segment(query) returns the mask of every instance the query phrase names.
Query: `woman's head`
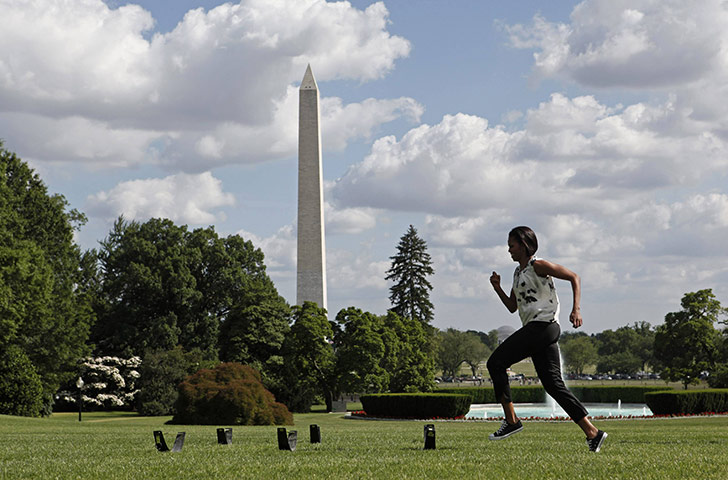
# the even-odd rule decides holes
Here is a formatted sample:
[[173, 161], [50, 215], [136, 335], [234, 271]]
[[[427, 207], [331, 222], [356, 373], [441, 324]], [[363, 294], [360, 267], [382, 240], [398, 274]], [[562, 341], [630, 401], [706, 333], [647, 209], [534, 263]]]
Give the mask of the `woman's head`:
[[537, 238], [532, 229], [526, 226], [519, 226], [512, 229], [509, 234], [509, 239], [519, 243], [524, 247], [529, 257], [533, 256], [538, 249], [538, 243]]

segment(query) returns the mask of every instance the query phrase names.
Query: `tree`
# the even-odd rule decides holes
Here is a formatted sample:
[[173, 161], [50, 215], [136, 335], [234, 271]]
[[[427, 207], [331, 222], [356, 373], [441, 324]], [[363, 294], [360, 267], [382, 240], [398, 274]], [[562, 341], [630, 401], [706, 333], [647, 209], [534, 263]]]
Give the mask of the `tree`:
[[640, 359], [640, 370], [646, 371], [648, 364], [654, 363], [654, 347], [655, 329], [647, 322], [644, 321], [640, 322], [635, 322], [631, 328], [635, 333], [632, 344], [630, 347], [635, 355]]
[[334, 349], [332, 344], [334, 334], [325, 309], [318, 307], [315, 303], [306, 301], [303, 305], [292, 307], [293, 324], [285, 340], [283, 348], [286, 390], [282, 392], [284, 397], [283, 401], [292, 411], [301, 412], [309, 411], [317, 394], [323, 396], [328, 411], [332, 411], [334, 398], [339, 393], [336, 389], [335, 364]]
[[53, 395], [60, 385], [74, 376], [78, 359], [88, 354], [87, 340], [94, 317], [81, 288], [80, 250], [73, 240], [74, 231], [85, 222], [85, 217], [76, 210], [68, 210], [68, 203], [62, 195], [49, 195], [45, 185], [38, 175], [13, 153], [4, 149], [0, 142], [0, 352], [7, 352], [15, 345], [22, 353], [12, 356], [29, 360], [40, 379], [45, 413], [49, 413]]
[[470, 368], [473, 376], [477, 376], [477, 369], [481, 362], [489, 356], [490, 350], [481, 340], [481, 336], [477, 333], [473, 331], [463, 332], [449, 327], [447, 330], [438, 332], [437, 337], [438, 344], [437, 351], [437, 364], [442, 370], [444, 375], [453, 377], [457, 376], [460, 366], [465, 362]]
[[430, 324], [433, 319], [433, 305], [428, 297], [433, 287], [427, 278], [434, 273], [431, 258], [427, 250], [426, 242], [419, 237], [415, 228], [411, 224], [408, 230], [401, 238], [397, 248], [397, 254], [391, 257], [392, 262], [391, 267], [386, 273], [385, 279], [393, 281], [394, 285], [390, 289], [390, 300], [393, 306], [391, 310], [400, 316], [418, 320], [424, 324]]
[[457, 376], [458, 371], [461, 365], [465, 360], [466, 355], [465, 350], [464, 339], [465, 335], [460, 331], [449, 327], [446, 331], [440, 331], [437, 335], [438, 344], [437, 353], [437, 366], [442, 369], [443, 375], [453, 377]]
[[601, 373], [611, 373], [632, 375], [643, 369], [641, 360], [638, 356], [631, 352], [625, 351], [620, 351], [607, 356], [599, 357], [597, 364], [596, 370]]
[[[187, 332], [195, 329], [187, 323], [193, 321], [194, 305], [202, 300], [202, 293], [196, 289], [196, 282], [190, 268], [192, 253], [186, 247], [186, 228], [177, 226], [169, 219], [152, 219], [143, 224], [135, 221], [127, 222], [121, 216], [114, 224], [109, 236], [102, 242], [99, 258], [103, 275], [102, 284], [103, 304], [97, 307], [98, 320], [93, 338], [100, 354], [128, 357], [142, 355], [147, 351], [170, 350], [178, 345], [187, 346], [180, 341], [183, 330]], [[217, 338], [217, 329], [203, 333], [204, 337], [194, 340], [196, 344], [204, 343], [207, 348], [213, 349]]]
[[6, 415], [37, 416], [41, 414], [43, 407], [42, 387], [41, 380], [33, 365], [22, 350], [17, 345], [10, 345], [8, 349], [0, 355], [0, 414]]
[[259, 304], [254, 303], [237, 305], [233, 307], [221, 325], [219, 339], [220, 359], [225, 362], [236, 362], [248, 365], [260, 372], [265, 384], [273, 380], [274, 372], [279, 369], [283, 362], [281, 351], [286, 335], [289, 330], [290, 307], [281, 297], [272, 295], [267, 298], [262, 298]]
[[261, 369], [266, 378], [266, 365], [280, 362], [280, 349], [288, 326], [289, 312], [287, 303], [278, 294], [273, 283], [267, 275], [262, 251], [237, 235], [220, 239], [212, 227], [189, 232], [186, 226], [178, 226], [168, 219], [151, 219], [145, 223], [129, 222], [119, 217], [97, 255], [101, 273], [95, 307], [99, 319], [93, 336], [99, 353], [118, 355], [144, 355], [146, 351], [168, 351], [179, 345], [186, 351], [200, 351], [206, 360], [217, 360], [218, 354], [226, 361], [242, 361]]
[[177, 387], [185, 378], [203, 368], [214, 368], [216, 362], [204, 360], [200, 351], [185, 352], [180, 346], [168, 351], [147, 351], [140, 366], [140, 377], [138, 383], [139, 391], [136, 396], [137, 410], [141, 415], [150, 416], [170, 415], [175, 413], [174, 406], [178, 394]]
[[575, 373], [579, 375], [583, 374], [586, 366], [593, 364], [597, 353], [597, 350], [592, 341], [588, 336], [577, 336], [570, 340], [562, 343], [560, 347], [563, 357], [564, 364], [567, 370]]
[[434, 382], [434, 360], [435, 356], [433, 338], [429, 330], [429, 326], [425, 325], [418, 320], [407, 317], [401, 317], [390, 310], [382, 319], [385, 327], [384, 332], [385, 353], [382, 367], [390, 373], [389, 391], [394, 393], [403, 392], [426, 392], [432, 390]]
[[661, 378], [672, 381], [681, 381], [686, 390], [689, 384], [698, 382], [701, 372], [712, 369], [716, 363], [718, 356], [716, 345], [718, 341], [718, 334], [713, 325], [726, 311], [715, 297], [710, 288], [696, 292], [686, 293], [681, 300], [682, 311], [668, 313], [665, 317], [665, 323], [657, 327], [654, 346], [656, 358], [663, 364]]
[[477, 335], [481, 342], [487, 347], [489, 351], [493, 351], [497, 348], [499, 344], [498, 339], [498, 329], [493, 329], [486, 333], [479, 331], [471, 330], [467, 330], [466, 333], [471, 333]]
[[655, 331], [648, 322], [637, 322], [632, 326], [619, 327], [616, 331], [606, 330], [597, 334], [595, 338], [597, 342], [599, 359], [597, 363], [597, 371], [601, 373], [614, 373], [633, 374], [637, 372], [646, 370], [648, 363], [654, 364], [654, 339]]
[[265, 384], [271, 380], [272, 371], [282, 364], [280, 353], [285, 336], [289, 330], [290, 306], [278, 293], [274, 284], [267, 274], [262, 251], [238, 235], [219, 238], [212, 228], [193, 230], [189, 241], [190, 247], [200, 252], [200, 262], [194, 262], [192, 272], [204, 300], [198, 307], [198, 316], [206, 316], [219, 325], [219, 335], [217, 339], [220, 359], [225, 362], [237, 362], [250, 365], [260, 373]]
[[470, 368], [474, 378], [477, 374], [477, 370], [481, 363], [489, 357], [492, 351], [481, 341], [479, 336], [468, 332], [465, 332], [463, 340], [464, 340], [464, 361]]
[[343, 392], [381, 392], [386, 390], [389, 385], [390, 374], [383, 366], [384, 357], [386, 352], [384, 336], [385, 325], [382, 318], [368, 312], [363, 312], [359, 309], [352, 307], [340, 311], [337, 315], [334, 333], [334, 341], [336, 361], [336, 373], [339, 389]]

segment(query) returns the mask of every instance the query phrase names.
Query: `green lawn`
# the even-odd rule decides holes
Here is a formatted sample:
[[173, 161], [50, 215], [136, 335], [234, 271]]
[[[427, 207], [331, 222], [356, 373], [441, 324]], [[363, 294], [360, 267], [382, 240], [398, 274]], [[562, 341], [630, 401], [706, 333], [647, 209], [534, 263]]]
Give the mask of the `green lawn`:
[[[233, 445], [223, 446], [216, 445], [215, 426], [186, 426], [164, 425], [165, 418], [138, 417], [130, 414], [86, 414], [80, 424], [76, 414], [56, 414], [46, 420], [0, 416], [0, 478], [118, 478], [161, 479], [212, 478], [216, 479], [259, 478], [301, 479], [418, 478], [496, 479], [559, 478], [638, 478], [642, 479], [725, 478], [728, 470], [728, 417], [716, 417], [596, 422], [610, 434], [601, 453], [589, 453], [580, 430], [570, 422], [550, 423], [526, 422], [523, 433], [499, 442], [489, 442], [486, 436], [499, 426], [492, 422], [436, 422], [437, 450], [423, 450], [423, 422], [346, 420], [342, 414], [315, 413], [295, 416], [300, 443], [296, 452], [278, 451], [275, 427], [233, 427]], [[186, 431], [187, 437], [181, 453], [160, 453], [155, 450], [152, 431], [162, 429], [170, 447], [177, 431]], [[314, 423], [321, 427], [322, 444], [309, 444], [309, 425]]]

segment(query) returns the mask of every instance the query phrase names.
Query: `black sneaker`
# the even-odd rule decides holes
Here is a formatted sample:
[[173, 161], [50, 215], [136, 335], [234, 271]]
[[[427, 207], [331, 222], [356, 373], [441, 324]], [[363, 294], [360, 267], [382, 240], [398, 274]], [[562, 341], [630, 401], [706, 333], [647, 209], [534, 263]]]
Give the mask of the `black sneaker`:
[[489, 435], [489, 440], [500, 440], [505, 438], [511, 435], [519, 432], [523, 430], [523, 426], [520, 420], [515, 424], [510, 424], [504, 419], [499, 429], [494, 433]]
[[598, 430], [597, 435], [592, 439], [586, 439], [586, 442], [590, 450], [594, 452], [599, 452], [602, 445], [607, 436], [608, 436], [606, 432]]

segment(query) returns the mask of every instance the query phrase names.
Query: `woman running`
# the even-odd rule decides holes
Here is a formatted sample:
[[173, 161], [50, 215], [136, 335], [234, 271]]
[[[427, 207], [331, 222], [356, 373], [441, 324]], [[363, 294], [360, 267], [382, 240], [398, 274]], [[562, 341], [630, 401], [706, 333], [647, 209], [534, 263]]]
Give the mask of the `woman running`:
[[507, 370], [510, 366], [530, 356], [545, 390], [584, 431], [589, 450], [599, 452], [607, 434], [593, 426], [587, 417], [588, 413], [579, 400], [566, 388], [561, 375], [560, 354], [557, 342], [561, 332], [558, 320], [559, 310], [559, 301], [552, 278], [569, 281], [572, 287], [573, 305], [569, 318], [575, 329], [583, 325], [580, 310], [580, 280], [577, 274], [560, 265], [535, 257], [538, 246], [536, 235], [528, 226], [515, 227], [509, 234], [508, 241], [509, 252], [513, 260], [518, 263], [514, 273], [511, 292], [508, 296], [500, 285], [500, 276], [494, 271], [489, 279], [502, 302], [511, 313], [518, 310], [523, 326], [500, 344], [489, 358], [487, 365], [494, 388], [496, 399], [503, 407], [505, 420], [497, 431], [489, 436], [490, 440], [500, 440], [521, 431], [523, 427], [515, 412], [511, 396]]

